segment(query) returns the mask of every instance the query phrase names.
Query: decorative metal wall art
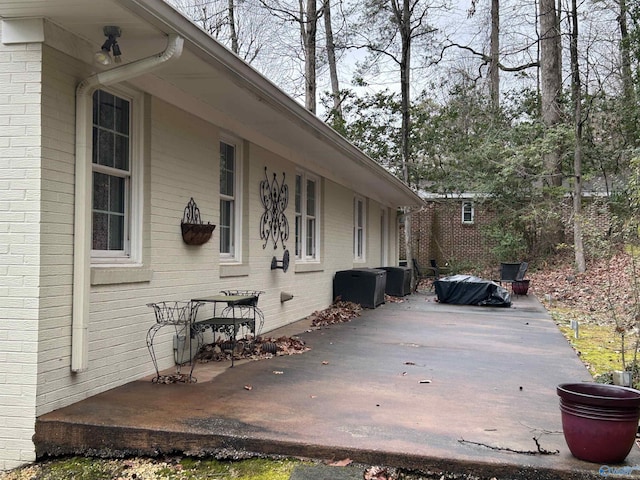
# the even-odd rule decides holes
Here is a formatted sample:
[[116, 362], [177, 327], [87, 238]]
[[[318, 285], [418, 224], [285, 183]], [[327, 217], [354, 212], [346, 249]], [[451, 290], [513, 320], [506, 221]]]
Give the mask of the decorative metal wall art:
[[285, 173], [282, 174], [282, 185], [278, 182], [276, 173], [273, 173], [273, 178], [270, 182], [267, 173], [267, 167], [265, 167], [265, 179], [260, 182], [260, 195], [262, 203], [264, 207], [264, 212], [260, 219], [260, 238], [264, 240], [263, 249], [265, 249], [271, 238], [275, 250], [278, 246], [278, 242], [282, 244], [283, 249], [286, 249], [285, 243], [289, 237], [289, 224], [285, 214], [288, 203], [288, 187], [285, 183]]
[[209, 241], [215, 228], [215, 225], [209, 223], [203, 224], [200, 216], [200, 212], [195, 201], [194, 202], [193, 196], [185, 208], [181, 225], [182, 234], [184, 242], [190, 245], [201, 245]]

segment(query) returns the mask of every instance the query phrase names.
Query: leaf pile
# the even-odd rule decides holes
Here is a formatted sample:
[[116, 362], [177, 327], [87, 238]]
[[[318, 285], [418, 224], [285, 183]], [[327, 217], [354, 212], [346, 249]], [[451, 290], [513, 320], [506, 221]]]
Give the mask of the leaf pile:
[[352, 302], [338, 300], [332, 305], [325, 310], [313, 312], [306, 320], [311, 320], [311, 325], [315, 327], [332, 325], [333, 324], [347, 322], [361, 314], [362, 308], [360, 305]]
[[610, 324], [614, 321], [612, 317], [612, 311], [622, 317], [634, 311], [637, 296], [640, 291], [640, 285], [634, 273], [640, 266], [635, 264], [630, 254], [620, 252], [609, 258], [596, 260], [588, 263], [586, 272], [582, 274], [576, 273], [573, 265], [569, 264], [548, 265], [535, 272], [531, 272], [528, 276], [531, 280], [531, 290], [538, 298], [551, 306], [569, 308], [580, 312], [590, 317], [591, 321], [600, 324]]
[[[246, 339], [238, 340], [234, 349], [232, 343], [227, 340], [220, 339], [214, 343], [204, 345], [200, 350], [196, 356], [196, 360], [202, 363], [206, 363], [214, 361], [230, 361], [232, 353], [235, 359], [242, 358], [256, 360], [272, 358], [274, 356], [282, 356], [286, 355], [301, 354], [311, 349], [305, 345], [304, 341], [296, 337], [288, 337], [284, 336], [276, 339], [269, 337], [260, 337], [253, 341]], [[276, 353], [272, 353], [262, 347], [266, 344], [275, 344]]]

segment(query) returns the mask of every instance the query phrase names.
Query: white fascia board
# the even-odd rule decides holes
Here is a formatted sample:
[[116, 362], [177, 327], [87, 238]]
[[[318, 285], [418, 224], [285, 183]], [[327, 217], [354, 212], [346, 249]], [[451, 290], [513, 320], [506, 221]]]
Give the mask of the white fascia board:
[[45, 41], [44, 18], [19, 18], [17, 19], [3, 19], [1, 23], [2, 43], [6, 45], [14, 44], [35, 43], [41, 43]]

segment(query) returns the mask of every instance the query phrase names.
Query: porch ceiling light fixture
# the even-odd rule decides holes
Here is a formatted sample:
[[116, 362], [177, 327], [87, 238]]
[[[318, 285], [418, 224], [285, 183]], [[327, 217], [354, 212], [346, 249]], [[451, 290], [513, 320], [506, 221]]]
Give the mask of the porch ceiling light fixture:
[[[101, 47], [102, 48], [93, 55], [96, 62], [102, 65], [109, 65], [113, 63], [121, 63], [121, 57], [120, 59], [121, 51], [116, 39], [121, 36], [121, 28], [117, 26], [103, 26], [103, 32], [107, 39]], [[113, 58], [111, 55], [112, 52]]]

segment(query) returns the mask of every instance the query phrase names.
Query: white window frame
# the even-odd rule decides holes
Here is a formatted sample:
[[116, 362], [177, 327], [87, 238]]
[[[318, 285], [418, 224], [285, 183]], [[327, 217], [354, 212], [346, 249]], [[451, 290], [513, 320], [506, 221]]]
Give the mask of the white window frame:
[[364, 262], [366, 259], [366, 219], [367, 215], [366, 210], [366, 203], [363, 197], [356, 195], [353, 201], [353, 253], [354, 261], [359, 262]]
[[[319, 177], [304, 171], [297, 171], [296, 175], [294, 199], [295, 222], [294, 227], [295, 257], [298, 262], [320, 262], [320, 212], [321, 198], [320, 181]], [[314, 198], [315, 210], [311, 216], [307, 211], [308, 189], [308, 183], [312, 181], [315, 185], [315, 196]], [[312, 231], [314, 245], [313, 252], [308, 251], [307, 239], [309, 234], [309, 220], [314, 220], [313, 233]], [[298, 179], [300, 179], [300, 191], [298, 191]]]
[[[475, 220], [475, 212], [474, 203], [471, 201], [463, 201], [462, 204], [461, 215], [461, 219], [463, 224], [473, 224]], [[470, 217], [470, 219], [465, 218], [467, 213]]]
[[[243, 196], [242, 185], [243, 185], [242, 178], [242, 142], [237, 138], [227, 135], [223, 135], [220, 139], [218, 150], [223, 143], [234, 148], [234, 194], [232, 198], [224, 197], [220, 191], [219, 196], [220, 201], [232, 199], [233, 203], [231, 234], [232, 234], [230, 252], [223, 252], [220, 245], [220, 259], [222, 263], [232, 264], [241, 262], [242, 242], [242, 200]], [[218, 171], [220, 171], [220, 158], [219, 156]], [[221, 228], [218, 229], [221, 236]], [[220, 209], [220, 216], [223, 214]], [[221, 221], [218, 225], [221, 227]]]
[[[120, 87], [116, 88], [102, 88], [99, 89], [129, 102], [129, 173], [126, 177], [125, 194], [125, 207], [124, 248], [120, 250], [91, 250], [91, 263], [95, 265], [140, 265], [142, 261], [143, 193], [143, 110], [143, 95], [126, 88]], [[97, 172], [109, 174], [122, 174], [119, 170], [96, 164], [90, 158], [92, 171], [90, 188], [92, 201], [91, 208], [93, 212], [93, 173]], [[93, 131], [93, 105], [89, 121]], [[91, 231], [91, 238], [93, 235], [93, 216], [92, 214]]]

